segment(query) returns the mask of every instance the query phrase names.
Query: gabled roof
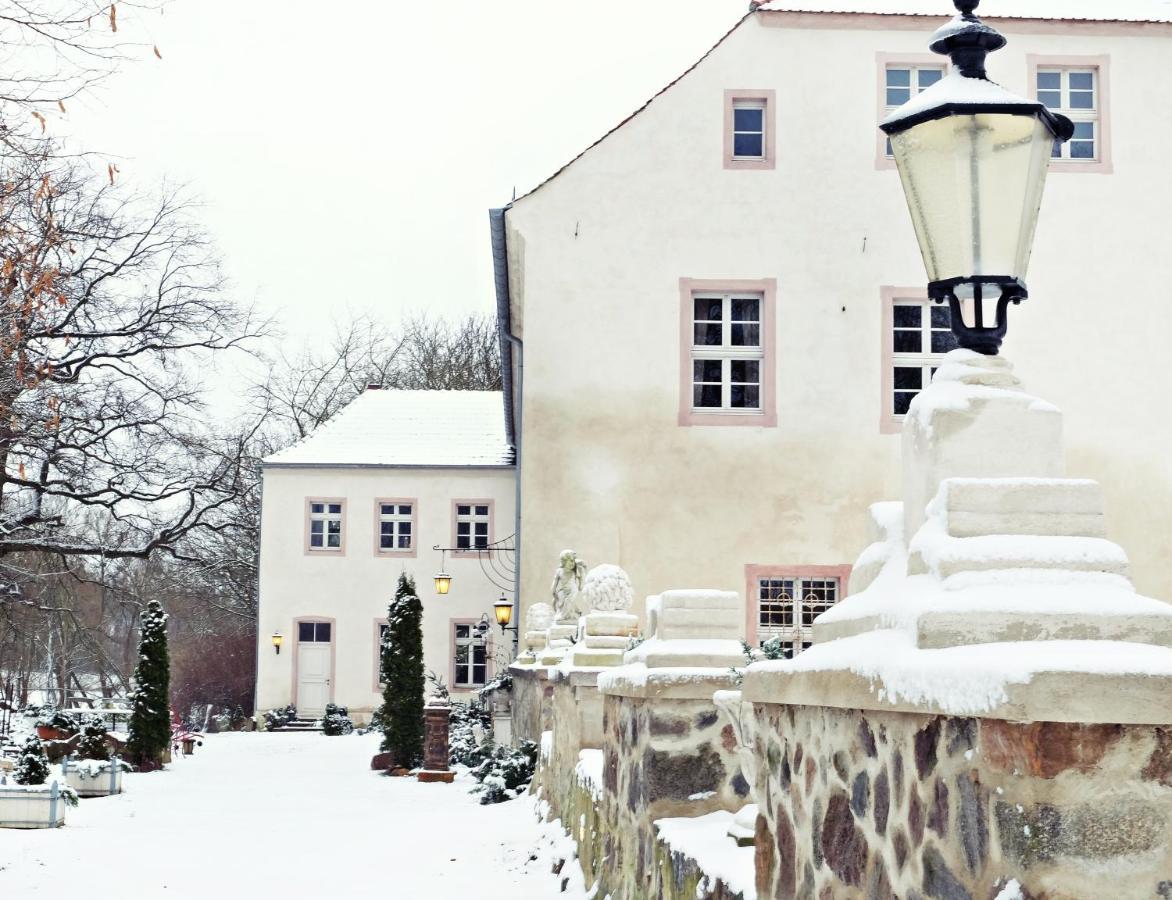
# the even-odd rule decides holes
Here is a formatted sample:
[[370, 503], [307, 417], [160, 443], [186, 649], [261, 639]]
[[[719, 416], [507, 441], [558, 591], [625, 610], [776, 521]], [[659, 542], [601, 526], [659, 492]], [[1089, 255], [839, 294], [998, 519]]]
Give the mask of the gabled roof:
[[303, 440], [262, 460], [265, 468], [286, 467], [358, 466], [435, 468], [440, 467], [507, 467], [513, 465], [513, 450], [506, 437], [502, 393], [498, 391], [411, 391], [369, 389]]
[[[985, 0], [975, 12], [982, 18], [1008, 18], [1093, 21], [1116, 21], [1172, 23], [1172, 0]], [[767, 12], [771, 11], [931, 16], [942, 20], [956, 14], [955, 10], [947, 0], [768, 0], [758, 8]]]

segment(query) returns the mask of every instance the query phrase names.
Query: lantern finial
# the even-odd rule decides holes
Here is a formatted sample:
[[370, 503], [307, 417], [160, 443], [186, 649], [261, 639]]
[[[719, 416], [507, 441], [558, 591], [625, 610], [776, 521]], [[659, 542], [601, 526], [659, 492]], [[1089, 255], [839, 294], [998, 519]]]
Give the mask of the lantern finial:
[[985, 59], [988, 54], [1004, 47], [1008, 41], [996, 30], [983, 22], [973, 13], [980, 0], [954, 0], [954, 4], [961, 14], [959, 18], [951, 21], [937, 30], [933, 36], [930, 47], [933, 52], [948, 56], [961, 75], [966, 77], [986, 79]]
[[974, 11], [979, 4], [980, 0], [954, 0], [954, 4], [957, 9], [965, 18], [969, 18], [973, 16]]

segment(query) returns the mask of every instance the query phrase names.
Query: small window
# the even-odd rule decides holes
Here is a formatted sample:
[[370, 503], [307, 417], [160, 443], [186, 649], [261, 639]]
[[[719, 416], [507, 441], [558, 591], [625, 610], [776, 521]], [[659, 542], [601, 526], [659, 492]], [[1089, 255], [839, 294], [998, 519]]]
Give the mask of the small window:
[[458, 623], [453, 626], [453, 649], [454, 653], [453, 672], [453, 685], [457, 687], [480, 687], [487, 683], [487, 640], [479, 635], [474, 625], [469, 623]]
[[1096, 162], [1101, 159], [1101, 126], [1098, 71], [1096, 67], [1084, 68], [1044, 67], [1036, 71], [1036, 98], [1053, 111], [1069, 117], [1074, 125], [1074, 135], [1069, 142], [1055, 142], [1051, 155], [1053, 159], [1075, 163]]
[[892, 384], [890, 402], [890, 415], [901, 416], [906, 414], [914, 397], [929, 384], [944, 355], [957, 347], [956, 338], [951, 329], [951, 313], [948, 306], [934, 303], [925, 299], [896, 299], [892, 311], [892, 332], [889, 338], [889, 357], [892, 368]]
[[[884, 118], [913, 97], [942, 79], [945, 73], [945, 65], [914, 65], [893, 63], [887, 65], [885, 75], [885, 104], [883, 112]], [[886, 143], [885, 154], [890, 158], [893, 154], [889, 138]]]
[[309, 533], [308, 546], [311, 551], [341, 551], [343, 544], [343, 503], [339, 501], [309, 501]]
[[766, 100], [742, 99], [733, 101], [733, 159], [742, 160], [751, 159], [760, 160], [765, 158], [766, 130]]
[[800, 653], [812, 644], [814, 620], [838, 601], [840, 592], [840, 580], [835, 577], [807, 578], [780, 576], [760, 577], [757, 582], [757, 601], [758, 605], [757, 638], [760, 644], [772, 641], [780, 641], [784, 655], [789, 658]]
[[300, 622], [298, 628], [298, 642], [313, 643], [329, 643], [331, 640], [331, 624], [323, 622]]
[[383, 553], [410, 552], [414, 547], [414, 503], [399, 501], [383, 501], [378, 503], [378, 550]]
[[455, 545], [458, 550], [473, 550], [487, 548], [490, 542], [490, 532], [491, 516], [490, 505], [486, 503], [456, 503], [456, 541]]
[[762, 315], [763, 299], [761, 295], [725, 293], [701, 293], [693, 297], [692, 388], [692, 411], [760, 413], [762, 409], [762, 375], [764, 356], [762, 337]]

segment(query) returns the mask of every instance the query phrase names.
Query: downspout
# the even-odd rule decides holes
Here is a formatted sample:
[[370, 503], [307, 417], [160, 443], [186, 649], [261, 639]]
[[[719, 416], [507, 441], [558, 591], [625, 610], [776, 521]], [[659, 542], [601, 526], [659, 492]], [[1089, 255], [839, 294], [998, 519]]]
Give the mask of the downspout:
[[[519, 654], [520, 609], [522, 512], [521, 482], [522, 478], [522, 457], [523, 357], [523, 341], [511, 333], [511, 300], [509, 284], [505, 215], [509, 206], [489, 211], [498, 328], [500, 337], [503, 393], [506, 435], [515, 452], [515, 474], [514, 573], [513, 619], [516, 629], [513, 633], [513, 658]], [[514, 382], [514, 348], [516, 353], [516, 378]]]
[[254, 708], [253, 717], [254, 723], [261, 712], [258, 705], [259, 697], [259, 683], [260, 671], [261, 639], [260, 621], [261, 617], [260, 575], [261, 571], [261, 550], [262, 542], [259, 537], [263, 534], [263, 514], [264, 472], [263, 462], [258, 462], [260, 473], [260, 492], [257, 527], [258, 531], [258, 537], [256, 563], [256, 637], [256, 645], [254, 659]]

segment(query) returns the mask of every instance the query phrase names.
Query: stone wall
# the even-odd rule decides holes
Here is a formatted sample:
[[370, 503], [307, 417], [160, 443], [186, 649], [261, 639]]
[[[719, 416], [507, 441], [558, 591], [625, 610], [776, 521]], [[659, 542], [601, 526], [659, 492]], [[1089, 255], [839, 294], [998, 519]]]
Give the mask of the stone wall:
[[756, 837], [758, 894], [762, 898], [907, 898], [911, 900], [992, 900], [1011, 878], [1021, 883], [1026, 900], [1172, 897], [1172, 730], [1143, 726], [1020, 723], [904, 713], [758, 704], [757, 754], [763, 760], [755, 792], [760, 806]]
[[549, 683], [548, 668], [513, 665], [509, 670], [513, 677], [513, 684], [511, 697], [512, 733], [514, 743], [525, 739], [539, 744], [543, 733], [552, 729], [552, 708], [553, 686]]
[[552, 730], [552, 741], [549, 745], [547, 762], [540, 775], [553, 815], [567, 821], [573, 821], [565, 807], [572, 800], [579, 785], [577, 766], [581, 750], [601, 748], [603, 719], [602, 699], [597, 687], [597, 670], [566, 670], [550, 669], [550, 681], [548, 687], [551, 693], [548, 703], [552, 720], [556, 725]]
[[599, 897], [609, 892], [617, 900], [676, 896], [669, 884], [681, 886], [688, 882], [679, 866], [659, 844], [653, 824], [655, 819], [677, 816], [696, 816], [717, 810], [737, 811], [745, 802], [750, 790], [740, 773], [732, 729], [720, 717], [711, 699], [648, 699], [610, 695], [604, 697], [603, 839], [605, 860]]

